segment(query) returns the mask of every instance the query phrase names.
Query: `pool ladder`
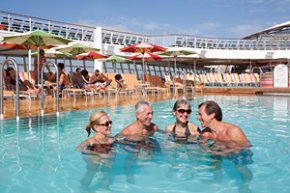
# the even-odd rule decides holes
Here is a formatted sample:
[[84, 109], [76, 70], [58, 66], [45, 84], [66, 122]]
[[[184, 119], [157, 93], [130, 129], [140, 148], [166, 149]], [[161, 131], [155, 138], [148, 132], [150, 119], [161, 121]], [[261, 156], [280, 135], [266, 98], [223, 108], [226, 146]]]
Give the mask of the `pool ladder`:
[[[19, 121], [20, 119], [20, 110], [19, 91], [19, 71], [18, 66], [15, 60], [11, 59], [7, 58], [9, 59], [4, 60], [3, 63], [0, 63], [0, 111], [0, 120], [3, 120], [4, 118], [4, 96], [3, 91], [4, 67], [7, 64], [13, 64], [15, 68], [16, 74], [16, 91], [15, 100], [16, 116], [16, 120]], [[59, 114], [59, 72], [56, 64], [52, 62], [47, 62], [46, 65], [52, 65], [55, 67], [56, 71], [56, 97], [56, 115], [58, 118]], [[43, 76], [44, 68], [42, 68], [41, 71], [41, 116], [44, 116], [44, 99], [43, 80]]]

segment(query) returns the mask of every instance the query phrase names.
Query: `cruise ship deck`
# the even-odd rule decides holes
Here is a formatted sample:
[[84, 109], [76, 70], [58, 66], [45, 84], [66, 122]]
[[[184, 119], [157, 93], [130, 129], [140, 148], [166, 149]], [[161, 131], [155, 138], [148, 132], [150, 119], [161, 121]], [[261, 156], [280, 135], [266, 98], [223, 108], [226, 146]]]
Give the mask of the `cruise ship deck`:
[[[110, 55], [116, 55], [126, 57], [131, 56], [131, 54], [119, 51], [122, 47], [142, 42], [147, 42], [152, 43], [166, 47], [173, 47], [195, 52], [196, 54], [189, 56], [181, 56], [176, 58], [177, 64], [177, 74], [174, 73], [173, 60], [170, 56], [160, 61], [151, 61], [147, 63], [147, 74], [159, 76], [164, 79], [165, 75], [169, 75], [172, 77], [176, 75], [181, 76], [192, 73], [201, 74], [220, 70], [224, 72], [234, 71], [240, 68], [244, 69], [248, 68], [252, 70], [267, 66], [273, 67], [278, 64], [283, 64], [289, 67], [290, 45], [290, 40], [283, 38], [272, 38], [276, 34], [266, 35], [263, 33], [256, 33], [243, 39], [225, 39], [219, 38], [201, 37], [190, 35], [173, 34], [165, 35], [148, 35], [111, 30], [97, 26], [91, 26], [67, 23], [1, 11], [0, 12], [0, 23], [7, 28], [0, 30], [0, 38], [5, 36], [19, 34], [36, 30], [40, 30], [63, 37], [67, 39], [100, 49], [103, 54]], [[126, 73], [135, 74], [141, 80], [142, 68], [142, 61], [119, 62], [114, 65], [110, 62], [83, 60], [77, 60], [74, 58], [48, 58], [48, 61], [55, 63], [65, 62], [65, 72], [72, 72], [78, 67], [85, 68], [92, 72], [96, 68], [100, 69], [105, 73]], [[263, 86], [261, 78], [258, 86], [251, 87], [219, 86], [206, 85], [201, 89], [185, 94], [189, 97], [193, 95], [216, 94], [259, 94], [290, 95], [290, 87], [284, 88], [274, 87], [273, 83], [269, 85]], [[144, 97], [137, 94], [129, 97], [112, 95], [108, 97], [98, 98], [89, 101], [80, 97], [76, 98], [60, 99], [60, 107], [61, 111], [67, 111], [86, 108], [99, 107], [104, 105], [111, 106], [133, 103], [139, 98]], [[28, 59], [27, 54], [27, 50], [14, 50], [0, 47], [0, 63], [8, 58], [12, 58], [16, 61], [19, 71], [28, 71], [31, 67], [31, 63]], [[38, 115], [40, 110], [39, 100], [32, 100], [20, 99], [20, 116], [27, 116]], [[13, 100], [8, 99], [4, 101], [4, 118], [15, 116], [14, 104]], [[45, 113], [51, 113], [55, 112], [55, 107], [47, 104], [55, 103], [55, 99], [47, 97], [46, 102]], [[151, 95], [147, 95], [152, 100], [163, 100], [172, 98], [172, 92], [169, 96]], [[186, 95], [180, 91], [179, 96]]]

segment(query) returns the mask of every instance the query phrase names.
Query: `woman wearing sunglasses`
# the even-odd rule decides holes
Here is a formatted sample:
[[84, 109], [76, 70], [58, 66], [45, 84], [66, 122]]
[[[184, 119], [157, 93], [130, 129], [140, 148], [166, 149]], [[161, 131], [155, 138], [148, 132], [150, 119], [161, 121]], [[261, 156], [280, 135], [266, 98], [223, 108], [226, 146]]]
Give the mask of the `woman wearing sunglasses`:
[[92, 182], [94, 178], [99, 175], [103, 176], [101, 182], [98, 186], [107, 188], [110, 184], [110, 179], [109, 172], [111, 168], [111, 162], [114, 157], [113, 155], [112, 149], [114, 141], [114, 138], [110, 136], [111, 134], [112, 121], [111, 121], [106, 113], [102, 111], [94, 112], [90, 117], [88, 125], [85, 127], [89, 137], [92, 132], [94, 132], [94, 135], [83, 142], [75, 150], [82, 152], [82, 157], [86, 164], [86, 168], [87, 170], [84, 175], [80, 182], [83, 189], [90, 188]]
[[187, 139], [195, 140], [196, 138], [199, 134], [199, 127], [196, 125], [188, 121], [190, 115], [192, 111], [191, 112], [191, 107], [187, 100], [183, 99], [180, 99], [175, 102], [173, 109], [173, 114], [176, 118], [176, 122], [167, 126], [166, 129], [166, 133], [170, 133], [172, 137], [175, 142], [186, 142], [189, 140]]
[[95, 154], [108, 154], [111, 150], [113, 144], [115, 140], [115, 138], [111, 137], [111, 133], [112, 121], [110, 120], [108, 115], [103, 111], [99, 111], [94, 113], [90, 116], [90, 119], [88, 125], [86, 126], [86, 130], [88, 134], [89, 137], [92, 131], [95, 134], [90, 138], [81, 143], [76, 149], [77, 151], [81, 151], [82, 153]]

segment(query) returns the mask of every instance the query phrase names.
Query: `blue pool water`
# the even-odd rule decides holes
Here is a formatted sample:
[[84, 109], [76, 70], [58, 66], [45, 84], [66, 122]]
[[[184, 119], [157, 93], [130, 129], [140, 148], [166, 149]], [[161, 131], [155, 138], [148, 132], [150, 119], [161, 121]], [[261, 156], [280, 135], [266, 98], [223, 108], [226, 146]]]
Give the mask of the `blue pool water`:
[[[89, 115], [97, 109], [62, 113], [58, 119], [53, 114], [44, 117], [22, 118], [17, 124], [13, 118], [1, 122], [0, 171], [0, 192], [27, 192], [31, 193], [40, 192], [57, 192], [61, 193], [68, 192], [164, 192], [218, 192], [222, 193], [237, 192], [290, 192], [290, 101], [289, 97], [251, 96], [205, 96], [196, 98], [190, 102], [194, 111], [191, 116], [191, 121], [199, 125], [197, 118], [197, 105], [204, 100], [216, 100], [223, 109], [224, 121], [235, 123], [243, 129], [253, 145], [248, 155], [249, 159], [246, 164], [240, 165], [229, 159], [221, 159], [210, 155], [197, 144], [177, 144], [165, 139], [163, 134], [157, 133], [154, 138], [159, 142], [159, 148], [154, 150], [150, 149], [144, 149], [138, 153], [129, 152], [120, 146], [116, 147], [112, 156], [106, 159], [93, 156], [85, 156], [74, 150], [78, 144], [87, 138], [84, 127], [87, 123]], [[103, 109], [108, 113], [113, 121], [113, 134], [117, 133], [124, 127], [135, 119], [133, 105]], [[153, 104], [154, 112], [154, 121], [162, 130], [168, 124], [174, 121], [171, 111], [174, 101], [166, 101]]]

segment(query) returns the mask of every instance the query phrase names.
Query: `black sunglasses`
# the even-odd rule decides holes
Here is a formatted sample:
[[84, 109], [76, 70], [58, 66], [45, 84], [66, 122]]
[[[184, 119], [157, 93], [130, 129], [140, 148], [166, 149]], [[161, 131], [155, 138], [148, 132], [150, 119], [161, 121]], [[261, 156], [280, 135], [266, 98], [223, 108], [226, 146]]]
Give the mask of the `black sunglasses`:
[[175, 111], [179, 111], [177, 112], [184, 114], [186, 111], [187, 114], [191, 114], [192, 110], [190, 109], [185, 110], [187, 109], [178, 109]]
[[109, 127], [107, 126], [112, 125], [113, 122], [111, 120], [109, 121], [108, 121], [102, 124], [98, 124], [96, 125], [103, 126]]

